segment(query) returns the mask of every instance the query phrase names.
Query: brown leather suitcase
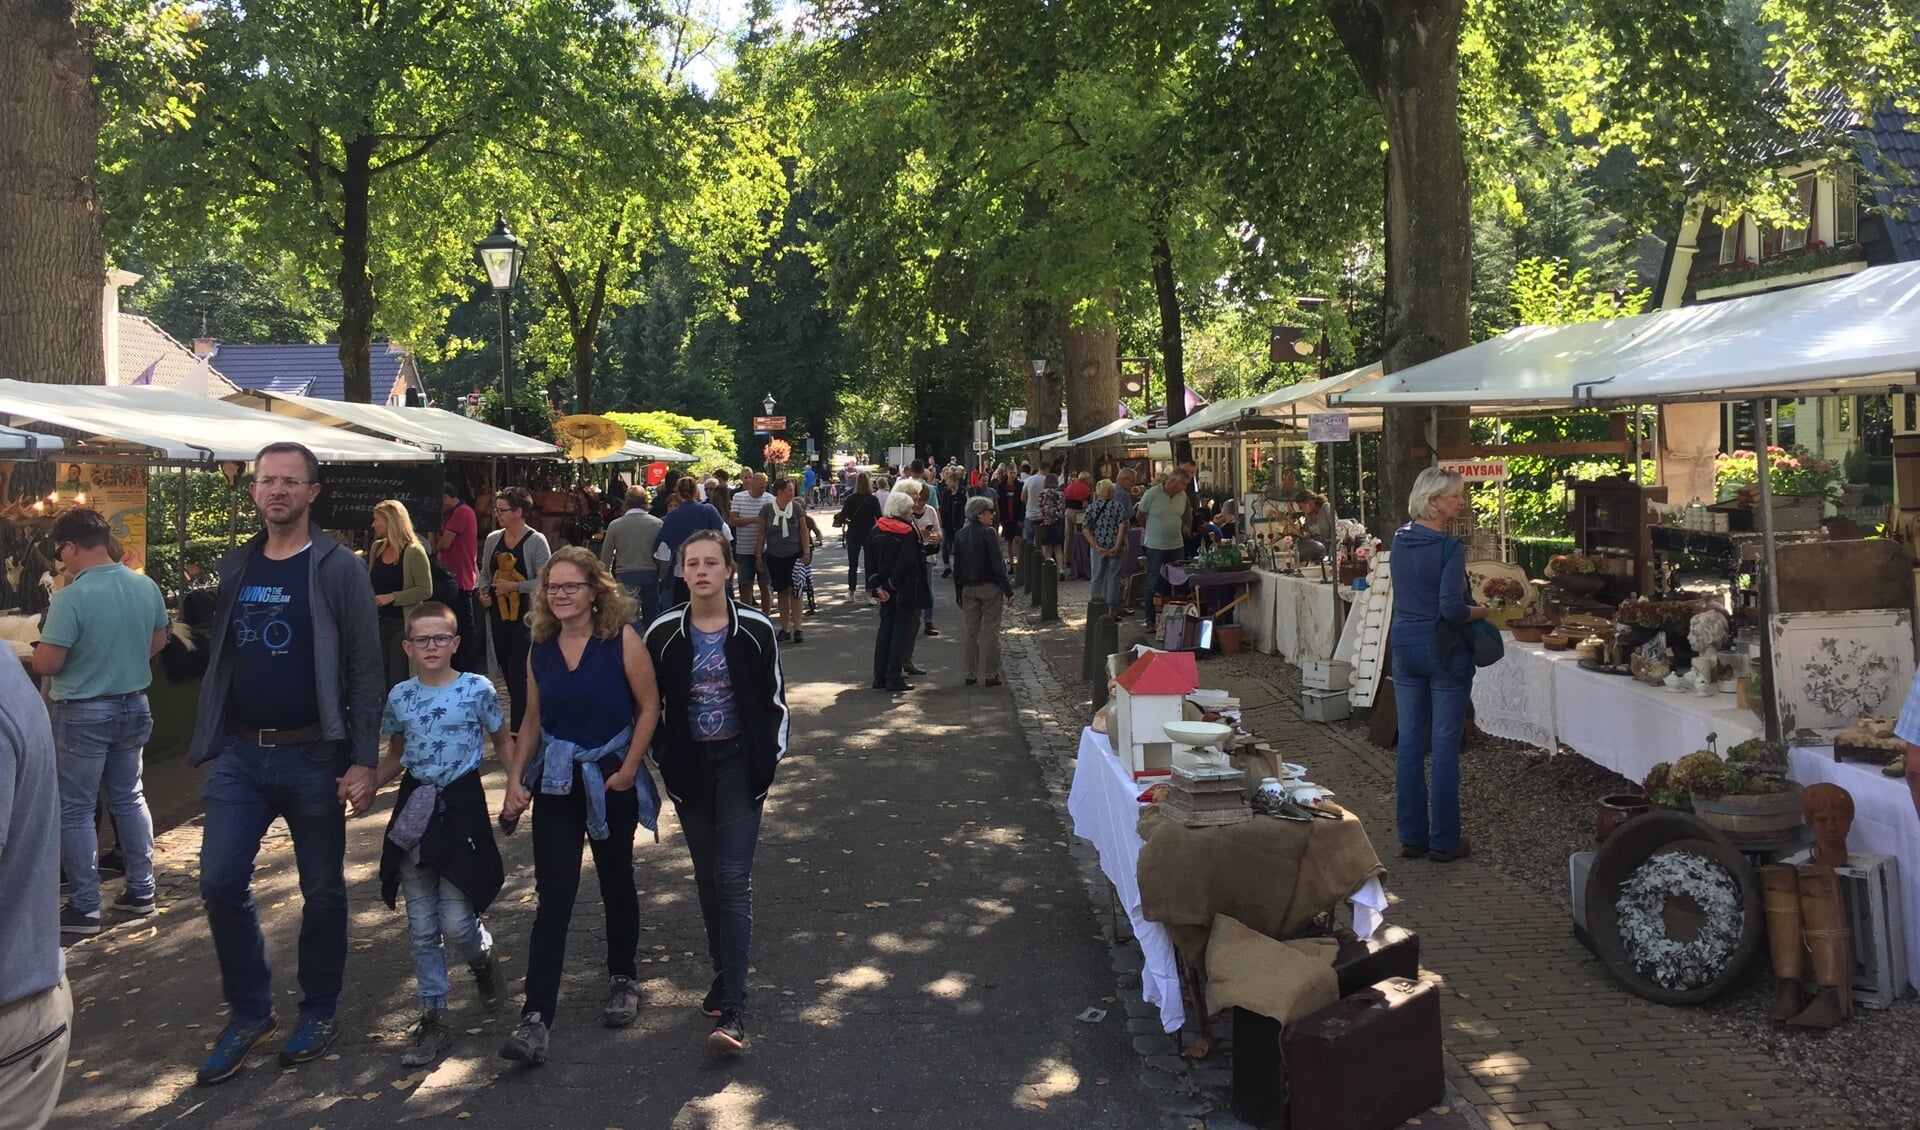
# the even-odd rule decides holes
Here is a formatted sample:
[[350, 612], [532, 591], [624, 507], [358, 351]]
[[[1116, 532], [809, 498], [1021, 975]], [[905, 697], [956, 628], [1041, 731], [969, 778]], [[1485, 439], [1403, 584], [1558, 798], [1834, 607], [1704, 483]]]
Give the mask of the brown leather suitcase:
[[1293, 1126], [1305, 1130], [1391, 1130], [1443, 1100], [1444, 1078], [1439, 998], [1432, 984], [1404, 978], [1388, 978], [1293, 1025], [1284, 1036], [1283, 1049], [1289, 1075], [1290, 1113]]

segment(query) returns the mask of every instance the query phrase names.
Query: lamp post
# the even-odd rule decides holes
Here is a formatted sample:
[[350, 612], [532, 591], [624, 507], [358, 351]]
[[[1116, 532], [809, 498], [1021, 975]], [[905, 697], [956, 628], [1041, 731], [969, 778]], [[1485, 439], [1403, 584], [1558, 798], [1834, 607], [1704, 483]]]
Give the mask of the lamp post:
[[1031, 358], [1032, 379], [1029, 389], [1029, 417], [1027, 423], [1027, 436], [1040, 435], [1041, 429], [1038, 420], [1042, 410], [1041, 400], [1042, 384], [1048, 365], [1045, 354], [1036, 349]]
[[770, 392], [763, 398], [762, 405], [764, 410], [763, 414], [769, 417], [773, 415], [777, 402]]
[[475, 258], [487, 275], [490, 286], [499, 299], [501, 336], [503, 423], [506, 430], [512, 431], [514, 402], [511, 375], [510, 302], [526, 252], [526, 245], [515, 237], [508, 227], [503, 215], [497, 213], [495, 230], [474, 244]]

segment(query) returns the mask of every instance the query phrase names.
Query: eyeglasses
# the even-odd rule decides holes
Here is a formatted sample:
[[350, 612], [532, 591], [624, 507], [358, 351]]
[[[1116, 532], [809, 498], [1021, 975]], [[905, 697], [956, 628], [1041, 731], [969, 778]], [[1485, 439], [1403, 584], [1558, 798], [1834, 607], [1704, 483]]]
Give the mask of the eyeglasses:
[[567, 582], [565, 583], [551, 583], [546, 586], [550, 594], [557, 594], [571, 597], [593, 586], [588, 582]]
[[282, 476], [259, 476], [254, 479], [255, 484], [269, 490], [281, 487], [291, 490], [310, 484], [313, 480]]
[[435, 634], [415, 637], [408, 637], [407, 641], [417, 647], [426, 647], [439, 648], [451, 646], [456, 637], [450, 634]]
[[513, 512], [516, 508], [504, 505], [496, 505], [493, 509], [494, 514], [500, 514]]

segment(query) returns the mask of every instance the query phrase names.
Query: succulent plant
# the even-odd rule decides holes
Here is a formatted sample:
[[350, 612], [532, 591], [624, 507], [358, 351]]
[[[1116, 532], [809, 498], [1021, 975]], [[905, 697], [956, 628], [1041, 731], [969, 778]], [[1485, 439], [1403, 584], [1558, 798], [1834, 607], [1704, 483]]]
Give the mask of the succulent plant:
[[1699, 750], [1684, 757], [1674, 764], [1671, 775], [1673, 782], [1697, 798], [1713, 800], [1731, 794], [1740, 794], [1747, 784], [1746, 776], [1720, 759], [1712, 750]]

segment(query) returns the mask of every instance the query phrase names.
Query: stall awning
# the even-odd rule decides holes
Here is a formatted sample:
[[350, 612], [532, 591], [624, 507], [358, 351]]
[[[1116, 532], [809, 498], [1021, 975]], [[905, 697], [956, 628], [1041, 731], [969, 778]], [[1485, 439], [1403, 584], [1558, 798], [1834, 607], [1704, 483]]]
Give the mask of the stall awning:
[[592, 461], [596, 464], [607, 464], [637, 462], [693, 462], [697, 456], [660, 446], [629, 439], [620, 452]]
[[303, 443], [324, 463], [427, 462], [437, 457], [430, 451], [291, 417], [266, 418], [256, 410], [202, 396], [152, 387], [51, 385], [0, 378], [0, 422], [59, 427], [77, 436], [67, 442], [66, 457], [84, 459], [89, 455], [144, 457], [160, 462], [251, 461], [262, 445], [281, 440]]
[[1050, 441], [1065, 438], [1067, 434], [1065, 430], [1061, 430], [1040, 436], [1023, 438], [1014, 440], [994, 446], [992, 450], [996, 452], [1010, 451], [1044, 447]]
[[64, 448], [64, 442], [58, 437], [10, 427], [0, 427], [0, 454], [31, 457], [43, 453], [58, 453]]
[[1865, 269], [1845, 278], [1723, 301], [1598, 322], [1523, 327], [1333, 396], [1334, 405], [1344, 409], [1464, 405], [1487, 411], [1735, 400], [1762, 397], [1805, 397], [1896, 388], [1910, 392], [1920, 365], [1920, 262]]
[[1116, 436], [1123, 436], [1129, 439], [1136, 439], [1144, 437], [1144, 422], [1128, 417], [1120, 417], [1109, 423], [1082, 435], [1061, 441], [1057, 441], [1046, 446], [1076, 447], [1098, 442]]
[[227, 399], [232, 403], [327, 425], [347, 428], [454, 457], [481, 458], [554, 458], [559, 452], [555, 445], [483, 423], [454, 412], [432, 407], [405, 407], [344, 402], [257, 390], [244, 390]]
[[1159, 439], [1163, 438], [1202, 437], [1224, 435], [1231, 431], [1233, 422], [1239, 418], [1240, 412], [1250, 404], [1254, 398], [1244, 397], [1217, 401], [1204, 407], [1179, 422], [1148, 433], [1150, 438]]

